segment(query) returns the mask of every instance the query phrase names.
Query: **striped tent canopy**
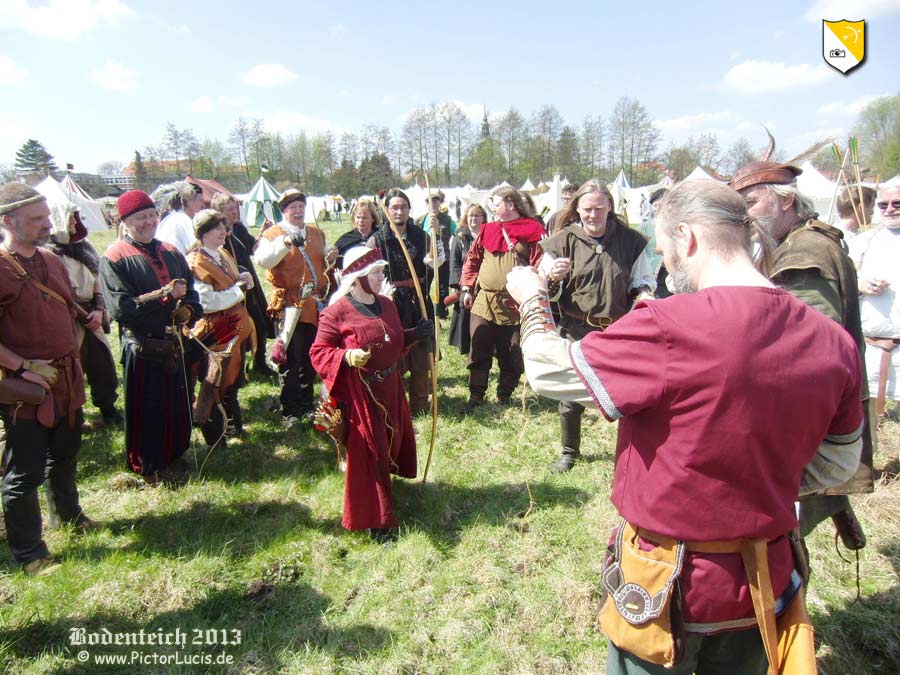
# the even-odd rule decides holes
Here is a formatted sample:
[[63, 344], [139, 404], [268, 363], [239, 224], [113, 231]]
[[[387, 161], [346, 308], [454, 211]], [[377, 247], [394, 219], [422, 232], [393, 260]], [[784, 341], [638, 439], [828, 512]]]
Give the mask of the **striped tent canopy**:
[[248, 194], [243, 207], [243, 222], [249, 227], [261, 227], [267, 218], [271, 223], [277, 223], [283, 218], [277, 203], [281, 196], [262, 176]]

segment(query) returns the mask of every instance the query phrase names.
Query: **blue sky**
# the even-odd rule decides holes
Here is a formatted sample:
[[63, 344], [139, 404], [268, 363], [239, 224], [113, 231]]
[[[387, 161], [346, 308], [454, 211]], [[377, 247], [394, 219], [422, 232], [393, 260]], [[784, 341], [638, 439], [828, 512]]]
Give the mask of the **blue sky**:
[[[28, 138], [40, 139], [61, 165], [71, 161], [79, 171], [92, 171], [104, 160], [130, 161], [134, 149], [160, 142], [168, 120], [199, 135], [225, 138], [238, 115], [263, 118], [269, 131], [355, 131], [368, 122], [399, 130], [406, 113], [416, 106], [453, 99], [478, 119], [484, 106], [494, 114], [514, 106], [527, 116], [544, 103], [554, 103], [568, 123], [579, 123], [587, 114], [608, 116], [619, 96], [641, 100], [662, 131], [665, 145], [705, 131], [717, 132], [723, 150], [743, 134], [755, 148], [766, 143], [760, 123], [767, 123], [789, 155], [829, 135], [847, 135], [861, 106], [879, 95], [896, 94], [900, 51], [900, 0], [749, 2], [739, 14], [732, 3], [615, 2], [561, 3], [527, 1], [426, 3], [394, 2], [183, 2], [131, 0], [0, 0], [0, 163], [12, 163], [16, 149]], [[821, 55], [822, 19], [867, 20], [867, 61], [846, 77], [826, 66]]]

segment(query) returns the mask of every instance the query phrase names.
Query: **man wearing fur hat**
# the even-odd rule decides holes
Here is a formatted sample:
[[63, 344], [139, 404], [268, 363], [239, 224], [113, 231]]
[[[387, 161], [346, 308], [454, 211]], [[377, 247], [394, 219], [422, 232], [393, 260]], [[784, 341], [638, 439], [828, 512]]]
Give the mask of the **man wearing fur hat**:
[[109, 319], [99, 281], [99, 254], [87, 238], [88, 234], [76, 206], [71, 202], [64, 202], [51, 209], [51, 220], [54, 226], [47, 248], [58, 255], [66, 267], [71, 280], [76, 302], [87, 312], [86, 324], [76, 323], [76, 331], [80, 345], [80, 358], [84, 374], [90, 386], [92, 402], [100, 411], [104, 425], [118, 427], [125, 420], [115, 406], [117, 398], [118, 376], [114, 357], [106, 336], [110, 332]]
[[[857, 275], [839, 229], [819, 221], [811, 200], [798, 192], [796, 178], [803, 171], [795, 166], [766, 161], [749, 163], [735, 172], [729, 184], [746, 198], [749, 216], [757, 221], [776, 244], [769, 266], [768, 273], [773, 282], [842, 325], [854, 340], [863, 359], [865, 345], [861, 329]], [[846, 547], [857, 550], [865, 546], [865, 536], [849, 502], [847, 494], [873, 491], [871, 425], [868, 413], [863, 437], [864, 443], [859, 471], [849, 483], [819, 495], [812, 495], [801, 500], [800, 517], [801, 534], [805, 537], [825, 518], [831, 517]], [[864, 409], [868, 410], [869, 389], [864, 380], [861, 393]]]
[[325, 271], [326, 261], [326, 241], [324, 233], [315, 226], [305, 223], [306, 195], [297, 189], [286, 189], [278, 203], [284, 219], [263, 232], [254, 255], [254, 262], [268, 270], [267, 277], [273, 289], [268, 308], [269, 315], [284, 326], [274, 346], [272, 357], [278, 366], [282, 384], [280, 400], [284, 425], [289, 428], [299, 425], [304, 419], [311, 420], [314, 410], [313, 391], [315, 372], [310, 361], [309, 350], [315, 338], [318, 321], [319, 303], [323, 301], [327, 286]]
[[7, 393], [0, 405], [0, 415], [6, 430], [2, 500], [9, 544], [15, 558], [28, 575], [45, 574], [57, 568], [43, 540], [41, 514], [37, 491], [46, 478], [51, 517], [72, 525], [78, 532], [95, 526], [82, 512], [76, 485], [77, 457], [81, 444], [83, 380], [74, 325], [72, 288], [65, 266], [55, 254], [41, 248], [48, 240], [52, 229], [45, 197], [25, 184], [11, 183], [0, 186], [0, 222], [5, 236], [0, 251], [0, 366], [4, 371], [4, 384], [31, 383], [41, 388], [36, 397], [26, 399], [23, 394]]
[[182, 345], [179, 336], [183, 327], [194, 323], [203, 313], [185, 257], [172, 245], [155, 239], [158, 222], [156, 207], [148, 194], [133, 189], [118, 198], [117, 207], [124, 230], [123, 238], [110, 245], [100, 262], [101, 284], [111, 316], [119, 323], [125, 391], [125, 441], [128, 466], [151, 484], [158, 482], [161, 474], [189, 448], [192, 427], [190, 397], [186, 382]]

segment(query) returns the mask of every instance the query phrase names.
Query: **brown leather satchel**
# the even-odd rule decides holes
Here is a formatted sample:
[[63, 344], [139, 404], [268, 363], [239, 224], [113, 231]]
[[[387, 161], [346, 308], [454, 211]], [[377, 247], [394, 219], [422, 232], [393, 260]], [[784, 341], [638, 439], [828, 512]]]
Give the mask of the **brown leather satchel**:
[[15, 405], [38, 405], [42, 403], [46, 395], [44, 388], [39, 385], [17, 376], [7, 375], [0, 377], [0, 404]]

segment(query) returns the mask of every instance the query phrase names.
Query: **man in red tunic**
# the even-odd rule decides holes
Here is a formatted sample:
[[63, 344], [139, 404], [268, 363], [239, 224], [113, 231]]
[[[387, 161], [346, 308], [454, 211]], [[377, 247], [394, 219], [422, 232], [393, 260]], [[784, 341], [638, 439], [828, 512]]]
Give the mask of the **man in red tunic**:
[[[668, 195], [657, 217], [656, 238], [679, 295], [660, 301], [642, 302], [608, 329], [568, 345], [554, 330], [544, 280], [525, 267], [509, 275], [508, 290], [521, 303], [526, 376], [535, 391], [557, 399], [595, 404], [607, 419], [619, 422], [612, 500], [624, 521], [615, 538], [617, 555], [604, 568], [604, 585], [609, 594], [601, 614], [601, 628], [611, 639], [606, 673], [766, 673], [767, 657], [779, 673], [774, 615], [787, 611], [807, 621], [789, 533], [798, 525], [794, 504], [799, 494], [844, 482], [857, 468], [861, 446], [860, 363], [854, 342], [839, 325], [775, 286], [755, 269], [751, 257], [751, 222], [740, 194], [709, 180], [684, 183]], [[658, 559], [671, 565], [655, 580], [646, 576]], [[810, 639], [802, 657], [814, 665], [814, 650]], [[647, 638], [655, 631], [668, 637], [660, 643]], [[747, 573], [756, 579], [752, 593]]]
[[374, 537], [393, 536], [398, 522], [392, 506], [391, 473], [414, 479], [417, 469], [415, 438], [402, 380], [401, 359], [408, 345], [432, 334], [433, 322], [421, 319], [415, 328], [404, 330], [397, 308], [390, 298], [380, 295], [386, 263], [378, 250], [360, 246], [346, 251], [340, 287], [332, 297], [330, 305], [321, 315], [317, 336], [310, 353], [312, 362], [332, 397], [343, 404], [347, 431], [346, 446], [347, 473], [342, 525], [349, 530], [371, 529]]
[[77, 457], [81, 445], [82, 409], [85, 397], [72, 309], [74, 302], [71, 284], [63, 262], [54, 254], [41, 248], [49, 239], [51, 231], [50, 213], [44, 196], [24, 184], [12, 183], [0, 186], [0, 220], [5, 236], [0, 257], [0, 362], [5, 377], [21, 378], [45, 389], [44, 399], [38, 406], [12, 402], [0, 405], [0, 415], [6, 430], [2, 500], [9, 545], [16, 560], [29, 575], [49, 573], [57, 568], [41, 535], [42, 523], [37, 488], [47, 480], [51, 520], [57, 517], [81, 531], [95, 526], [81, 511], [76, 483]]

